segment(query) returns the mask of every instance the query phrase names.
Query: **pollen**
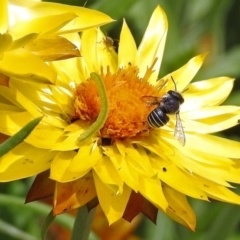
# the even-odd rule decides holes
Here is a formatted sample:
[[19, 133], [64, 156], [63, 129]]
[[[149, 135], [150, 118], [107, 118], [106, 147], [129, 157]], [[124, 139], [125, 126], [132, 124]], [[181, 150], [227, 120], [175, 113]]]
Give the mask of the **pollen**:
[[[108, 68], [105, 74], [102, 69], [100, 75], [106, 87], [109, 104], [109, 114], [104, 126], [100, 132], [100, 138], [107, 138], [116, 139], [136, 137], [135, 136], [147, 135], [151, 129], [147, 122], [147, 118], [149, 114], [156, 106], [147, 106], [142, 99], [143, 96], [153, 96], [160, 97], [165, 93], [162, 88], [160, 92], [155, 86], [148, 84], [148, 79], [152, 72], [151, 68], [148, 69], [144, 77], [140, 79], [138, 67], [130, 65], [126, 68], [121, 68], [116, 72], [112, 74]], [[100, 102], [96, 85], [94, 81], [90, 78], [78, 85], [75, 92], [76, 96], [74, 104], [74, 115], [73, 119], [82, 119], [91, 123], [95, 122], [100, 111]]]

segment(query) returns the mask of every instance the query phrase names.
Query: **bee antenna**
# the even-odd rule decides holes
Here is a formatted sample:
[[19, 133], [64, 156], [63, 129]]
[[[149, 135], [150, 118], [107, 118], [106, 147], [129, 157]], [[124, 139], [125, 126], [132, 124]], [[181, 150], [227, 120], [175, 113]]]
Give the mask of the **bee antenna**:
[[171, 75], [171, 78], [173, 82], [175, 87], [175, 91], [177, 91], [177, 88], [176, 83]]

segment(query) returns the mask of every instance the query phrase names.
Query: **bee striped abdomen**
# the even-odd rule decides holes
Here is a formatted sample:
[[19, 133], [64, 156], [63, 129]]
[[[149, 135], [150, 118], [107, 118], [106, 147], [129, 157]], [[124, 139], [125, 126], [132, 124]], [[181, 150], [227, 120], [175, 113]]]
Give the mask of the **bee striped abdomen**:
[[158, 107], [154, 109], [149, 115], [147, 121], [148, 119], [148, 123], [152, 128], [156, 128], [164, 126], [169, 120], [169, 118], [166, 114], [161, 107]]

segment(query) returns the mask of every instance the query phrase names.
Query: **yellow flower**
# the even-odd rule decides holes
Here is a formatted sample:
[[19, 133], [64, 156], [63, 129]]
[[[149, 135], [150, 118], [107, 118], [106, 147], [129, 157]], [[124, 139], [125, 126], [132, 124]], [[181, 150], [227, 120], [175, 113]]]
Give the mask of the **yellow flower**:
[[[200, 55], [193, 58], [182, 67], [161, 79], [158, 78], [167, 32], [167, 19], [162, 9], [158, 6], [152, 16], [142, 41], [138, 49], [125, 21], [123, 25], [119, 42], [118, 55], [98, 27], [83, 32], [81, 38], [81, 58], [69, 59], [49, 64], [58, 74], [55, 83], [32, 82], [10, 78], [9, 87], [0, 86], [1, 97], [0, 130], [3, 134], [12, 135], [20, 129], [35, 116], [44, 115], [43, 119], [26, 140], [1, 158], [0, 167], [0, 181], [9, 181], [39, 174], [36, 179], [26, 201], [34, 200], [54, 195], [54, 213], [58, 214], [87, 204], [90, 209], [99, 202], [109, 222], [113, 223], [122, 217], [131, 221], [140, 211], [154, 221], [158, 208], [178, 222], [194, 230], [196, 222], [195, 215], [188, 202], [187, 196], [206, 201], [213, 199], [240, 205], [240, 197], [228, 189], [232, 186], [229, 182], [240, 183], [239, 167], [240, 143], [209, 134], [229, 128], [237, 124], [240, 112], [240, 108], [235, 106], [219, 106], [228, 96], [233, 86], [233, 79], [226, 77], [220, 77], [193, 83], [189, 83], [202, 65], [205, 55]], [[159, 105], [150, 105], [143, 101], [144, 97], [154, 96], [159, 98], [166, 97], [170, 90], [175, 90], [174, 82], [185, 100], [179, 109], [186, 140], [184, 147], [173, 137], [176, 123], [176, 114], [169, 114], [164, 110], [170, 121], [160, 128], [152, 128], [147, 121], [149, 114]], [[100, 74], [106, 89], [109, 106], [108, 117], [102, 129], [82, 143], [77, 140], [96, 120], [102, 107], [96, 85], [90, 75], [91, 71]], [[70, 39], [76, 41], [76, 36], [71, 35]]]
[[25, 79], [31, 79], [43, 81], [49, 81], [54, 82], [56, 77], [55, 72], [43, 61], [50, 61], [80, 56], [77, 46], [67, 40], [65, 36], [70, 33], [83, 31], [88, 28], [99, 26], [113, 21], [110, 17], [97, 11], [85, 8], [77, 7], [54, 3], [48, 3], [32, 1], [13, 1], [1, 0], [0, 19], [0, 81], [4, 82], [5, 76], [12, 76]]

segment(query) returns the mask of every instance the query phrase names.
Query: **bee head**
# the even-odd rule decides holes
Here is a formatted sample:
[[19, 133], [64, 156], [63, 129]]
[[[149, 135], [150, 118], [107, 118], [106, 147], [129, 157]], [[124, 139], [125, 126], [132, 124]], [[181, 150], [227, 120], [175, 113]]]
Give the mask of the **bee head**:
[[180, 93], [176, 91], [171, 90], [170, 89], [167, 93], [173, 98], [179, 102], [181, 105], [184, 101], [184, 99]]

